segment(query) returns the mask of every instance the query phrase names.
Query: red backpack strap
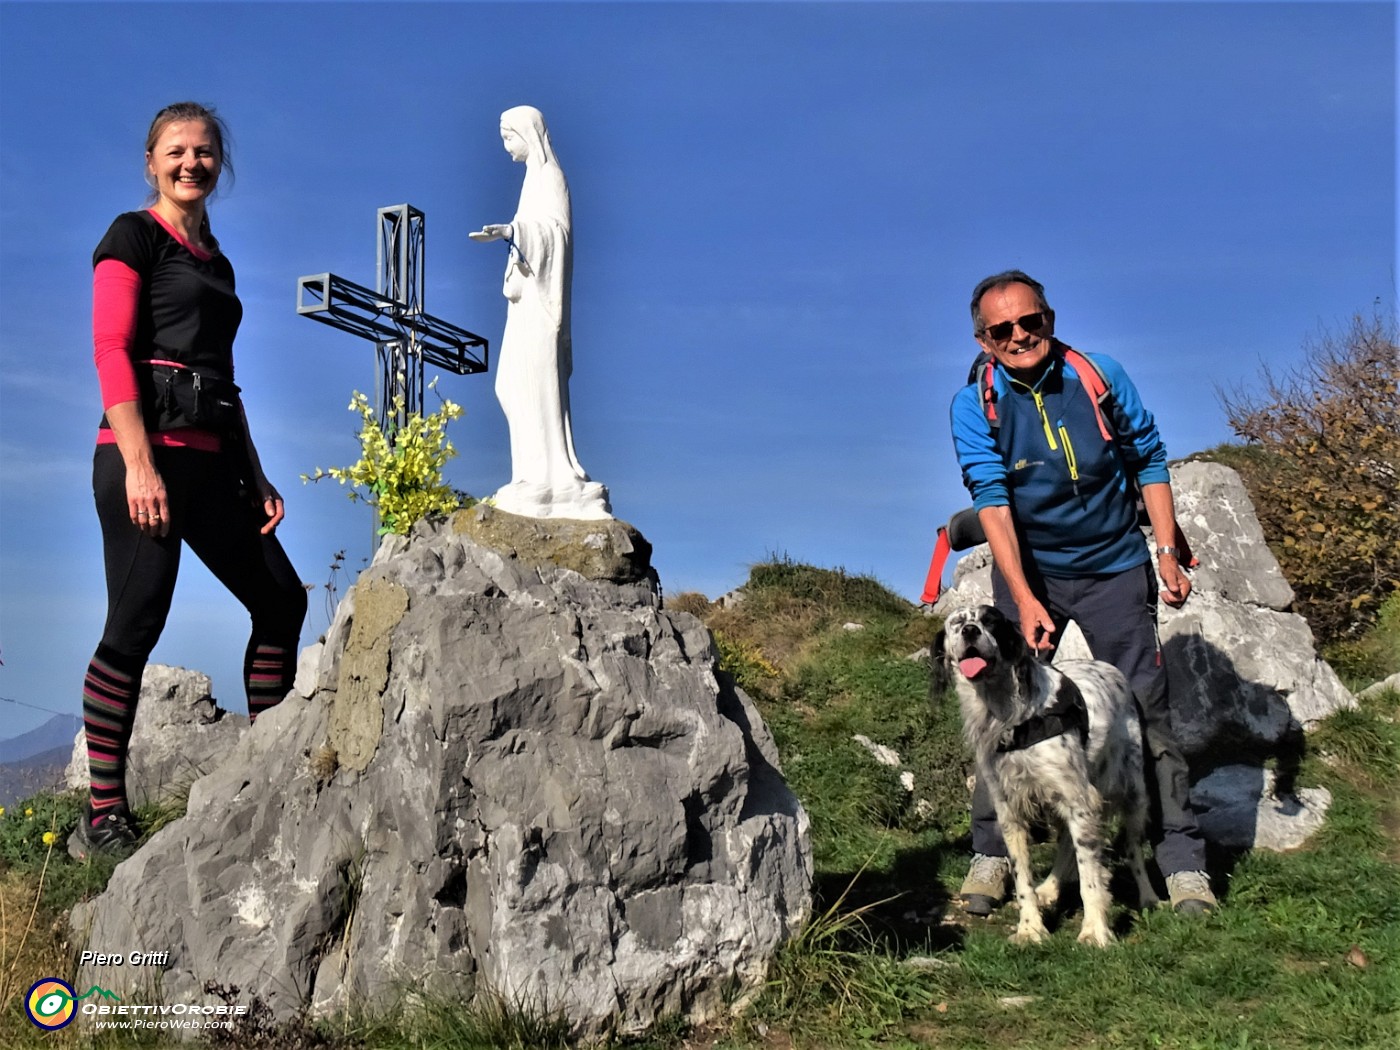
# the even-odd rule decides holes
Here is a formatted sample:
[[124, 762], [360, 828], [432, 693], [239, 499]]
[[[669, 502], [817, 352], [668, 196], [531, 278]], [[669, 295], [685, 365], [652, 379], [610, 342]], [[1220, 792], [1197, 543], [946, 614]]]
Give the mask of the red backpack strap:
[[969, 382], [979, 382], [980, 372], [980, 398], [987, 421], [994, 435], [1000, 424], [996, 409], [997, 396], [994, 384], [995, 374], [995, 361], [990, 354], [983, 352], [974, 362], [969, 377]]
[[937, 539], [920, 602], [934, 604], [940, 596], [943, 570], [951, 549], [946, 526], [940, 526], [937, 533]]
[[990, 426], [995, 430], [1000, 424], [996, 409], [997, 396], [994, 385], [994, 361], [988, 360], [983, 369], [982, 400], [984, 412]]
[[1110, 401], [1112, 397], [1107, 380], [1100, 367], [1087, 356], [1068, 346], [1063, 346], [1064, 359], [1074, 367], [1081, 384], [1089, 394], [1093, 403], [1097, 422], [1102, 436], [1106, 442], [1113, 442], [1115, 438], [1114, 430], [1109, 426], [1104, 413], [1104, 405]]

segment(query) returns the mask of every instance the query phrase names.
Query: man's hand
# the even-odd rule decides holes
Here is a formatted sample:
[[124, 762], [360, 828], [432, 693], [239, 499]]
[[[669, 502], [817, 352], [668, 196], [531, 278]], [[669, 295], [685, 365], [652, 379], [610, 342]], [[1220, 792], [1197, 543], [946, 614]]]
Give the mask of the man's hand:
[[1017, 603], [1021, 630], [1028, 646], [1034, 654], [1051, 650], [1056, 646], [1051, 636], [1055, 630], [1054, 622], [1042, 604], [1033, 598]]
[[1160, 592], [1161, 601], [1174, 608], [1181, 607], [1186, 601], [1192, 588], [1190, 580], [1174, 555], [1170, 553], [1158, 554], [1158, 571], [1165, 588]]

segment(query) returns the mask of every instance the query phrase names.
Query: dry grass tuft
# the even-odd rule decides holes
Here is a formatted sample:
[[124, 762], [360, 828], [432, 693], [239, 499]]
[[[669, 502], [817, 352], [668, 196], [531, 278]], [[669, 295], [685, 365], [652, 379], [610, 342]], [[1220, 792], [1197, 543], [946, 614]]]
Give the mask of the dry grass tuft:
[[63, 921], [37, 904], [41, 891], [32, 874], [7, 869], [0, 873], [0, 1015], [9, 1014], [16, 995], [23, 995], [39, 977], [69, 975], [70, 965]]
[[667, 596], [665, 600], [665, 606], [668, 611], [688, 613], [702, 619], [707, 617], [712, 607], [712, 603], [704, 594], [694, 591], [687, 591]]
[[319, 784], [323, 784], [331, 779], [339, 768], [338, 753], [334, 747], [324, 746], [317, 749], [311, 757], [310, 762], [310, 771]]

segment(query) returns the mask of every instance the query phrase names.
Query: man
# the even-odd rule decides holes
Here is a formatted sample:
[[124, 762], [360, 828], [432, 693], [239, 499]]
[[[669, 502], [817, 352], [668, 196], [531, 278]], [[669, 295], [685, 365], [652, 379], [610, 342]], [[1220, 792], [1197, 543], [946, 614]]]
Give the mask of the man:
[[[1165, 675], [1157, 639], [1154, 564], [1164, 602], [1180, 607], [1192, 590], [1175, 544], [1175, 519], [1165, 449], [1153, 419], [1120, 364], [1103, 355], [1092, 355], [1111, 391], [1110, 441], [1105, 439], [1093, 400], [1054, 332], [1054, 316], [1039, 282], [1013, 269], [985, 279], [974, 290], [971, 305], [975, 339], [992, 360], [994, 429], [985, 400], [983, 371], [953, 399], [951, 414], [955, 450], [994, 559], [994, 605], [1018, 624], [1031, 650], [1048, 658], [1069, 619], [1077, 622], [1095, 658], [1114, 664], [1129, 679], [1142, 714], [1155, 855], [1176, 912], [1202, 915], [1217, 906], [1205, 870], [1205, 845], [1188, 800], [1188, 770], [1171, 726]], [[988, 792], [979, 782], [972, 798], [974, 860], [960, 892], [970, 913], [988, 915], [1005, 897], [1010, 865]], [[1134, 478], [1141, 492], [1155, 541], [1150, 553], [1138, 524]]]

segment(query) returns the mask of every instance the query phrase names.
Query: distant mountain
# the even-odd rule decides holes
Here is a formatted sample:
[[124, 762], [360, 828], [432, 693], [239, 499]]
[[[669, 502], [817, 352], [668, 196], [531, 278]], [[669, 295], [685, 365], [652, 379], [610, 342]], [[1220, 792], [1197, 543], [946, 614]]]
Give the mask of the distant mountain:
[[74, 737], [82, 726], [82, 720], [76, 716], [57, 715], [28, 732], [0, 741], [0, 806], [8, 807], [41, 791], [61, 787], [65, 769], [72, 753]]
[[71, 749], [75, 735], [82, 726], [82, 720], [74, 715], [56, 715], [37, 727], [22, 734], [0, 741], [0, 764], [17, 762], [61, 746]]
[[13, 762], [0, 763], [0, 806], [8, 807], [41, 791], [62, 788], [64, 773], [72, 754], [71, 738], [68, 743]]

